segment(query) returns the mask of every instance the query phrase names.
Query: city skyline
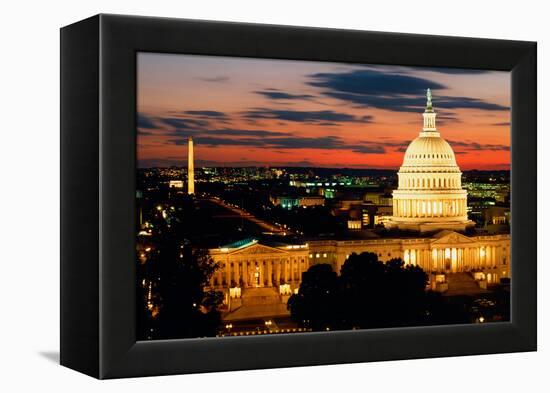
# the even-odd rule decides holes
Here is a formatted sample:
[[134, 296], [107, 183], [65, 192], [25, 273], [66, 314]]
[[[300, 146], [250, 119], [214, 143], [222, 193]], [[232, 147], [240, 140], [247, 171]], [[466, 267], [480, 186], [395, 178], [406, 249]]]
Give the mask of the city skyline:
[[417, 135], [422, 126], [418, 117], [425, 104], [425, 88], [432, 88], [434, 105], [438, 113], [438, 123], [442, 136], [453, 146], [459, 166], [464, 170], [508, 170], [510, 165], [510, 80], [508, 72], [472, 70], [421, 68], [238, 58], [140, 53], [138, 57], [138, 124], [137, 154], [139, 167], [185, 166], [188, 138], [192, 137], [195, 143], [195, 166], [243, 167], [248, 166], [287, 166], [377, 169], [397, 169], [401, 163], [404, 149]]

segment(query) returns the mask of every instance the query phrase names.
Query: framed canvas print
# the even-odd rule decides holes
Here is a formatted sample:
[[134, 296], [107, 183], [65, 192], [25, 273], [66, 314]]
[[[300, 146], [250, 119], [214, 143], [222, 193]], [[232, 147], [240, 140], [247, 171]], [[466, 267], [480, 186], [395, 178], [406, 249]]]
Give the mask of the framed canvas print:
[[99, 15], [61, 29], [61, 364], [98, 378], [107, 378], [525, 351], [536, 351], [536, 43], [527, 42], [351, 31], [108, 15]]

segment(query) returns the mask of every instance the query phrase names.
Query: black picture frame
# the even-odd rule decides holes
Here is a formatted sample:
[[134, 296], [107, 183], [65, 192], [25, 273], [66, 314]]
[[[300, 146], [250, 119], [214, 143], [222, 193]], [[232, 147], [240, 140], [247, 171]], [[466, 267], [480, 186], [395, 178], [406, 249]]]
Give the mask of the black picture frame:
[[[512, 352], [536, 350], [536, 170], [536, 42], [513, 41], [309, 28], [113, 15], [101, 14], [61, 29], [61, 364], [97, 378], [107, 378], [265, 368]], [[511, 71], [512, 191], [511, 208], [513, 212], [511, 259], [513, 274], [511, 297], [511, 321], [499, 323], [275, 335], [136, 342], [135, 290], [135, 237], [136, 55], [137, 51], [378, 64], [485, 69]]]

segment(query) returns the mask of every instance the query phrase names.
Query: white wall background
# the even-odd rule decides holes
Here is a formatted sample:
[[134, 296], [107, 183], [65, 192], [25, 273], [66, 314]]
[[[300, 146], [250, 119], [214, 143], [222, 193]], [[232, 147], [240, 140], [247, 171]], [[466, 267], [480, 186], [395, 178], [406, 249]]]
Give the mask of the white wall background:
[[[217, 1], [153, 1], [149, 0], [35, 1], [15, 0], [2, 3], [0, 18], [0, 298], [0, 390], [5, 392], [22, 391], [124, 391], [165, 391], [176, 390], [210, 392], [293, 392], [398, 391], [417, 392], [434, 391], [455, 392], [497, 390], [501, 392], [547, 391], [549, 384], [548, 312], [542, 310], [547, 304], [549, 292], [542, 284], [548, 280], [544, 246], [550, 236], [549, 226], [539, 225], [539, 327], [539, 353], [531, 353], [315, 367], [122, 380], [100, 382], [57, 365], [59, 305], [59, 27], [101, 12], [369, 30], [528, 40], [539, 41], [539, 200], [543, 204], [549, 190], [546, 173], [550, 170], [550, 158], [540, 152], [550, 149], [550, 134], [543, 132], [543, 117], [548, 118], [548, 106], [543, 104], [543, 91], [550, 91], [543, 66], [550, 63], [544, 44], [550, 43], [548, 12], [545, 1], [444, 1], [406, 0], [366, 1], [233, 0]], [[542, 210], [539, 206], [539, 223], [550, 223], [550, 209]]]

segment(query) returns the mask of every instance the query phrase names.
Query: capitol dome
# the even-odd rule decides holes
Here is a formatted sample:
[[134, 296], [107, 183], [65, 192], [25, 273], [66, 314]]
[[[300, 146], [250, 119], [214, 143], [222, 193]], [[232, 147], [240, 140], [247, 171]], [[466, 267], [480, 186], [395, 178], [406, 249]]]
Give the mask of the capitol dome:
[[448, 142], [441, 137], [436, 127], [436, 113], [433, 109], [430, 90], [428, 88], [426, 109], [423, 114], [424, 120], [424, 126], [418, 137], [412, 141], [406, 150], [403, 162], [398, 173], [398, 189], [393, 192], [393, 216], [387, 226], [406, 230], [431, 231], [442, 229], [464, 230], [474, 223], [467, 218], [467, 193], [461, 186], [461, 172], [456, 162], [454, 151]]
[[411, 142], [404, 155], [403, 167], [429, 167], [436, 166], [457, 167], [454, 153], [449, 143], [440, 137], [432, 136], [429, 137], [423, 136], [415, 139]]

